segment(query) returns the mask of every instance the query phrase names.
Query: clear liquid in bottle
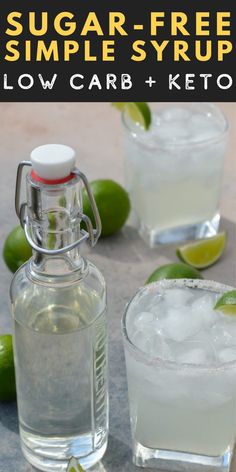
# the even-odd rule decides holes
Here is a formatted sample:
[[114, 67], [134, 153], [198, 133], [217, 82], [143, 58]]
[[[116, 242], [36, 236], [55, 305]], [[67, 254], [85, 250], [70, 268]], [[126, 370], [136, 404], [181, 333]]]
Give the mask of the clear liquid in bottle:
[[[54, 184], [37, 180], [37, 174], [29, 174], [27, 178], [28, 196], [28, 221], [33, 242], [39, 249], [34, 251], [33, 258], [20, 268], [13, 280], [11, 290], [14, 324], [14, 349], [16, 372], [17, 396], [22, 450], [27, 460], [40, 470], [50, 471], [57, 470], [66, 470], [69, 460], [73, 456], [78, 458], [82, 466], [88, 468], [101, 459], [106, 449], [108, 430], [107, 351], [106, 286], [100, 271], [90, 262], [81, 257], [78, 244], [71, 249], [71, 245], [83, 235], [80, 229], [82, 211], [81, 190], [81, 178], [71, 170], [72, 178], [67, 182]], [[48, 147], [41, 147], [41, 152], [49, 152]], [[68, 251], [59, 250], [70, 247]]]

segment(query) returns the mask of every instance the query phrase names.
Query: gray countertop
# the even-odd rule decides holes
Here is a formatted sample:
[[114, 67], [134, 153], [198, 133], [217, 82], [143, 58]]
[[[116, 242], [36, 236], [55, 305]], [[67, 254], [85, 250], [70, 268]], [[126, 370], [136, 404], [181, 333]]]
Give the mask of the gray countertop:
[[[139, 469], [133, 466], [131, 462], [130, 436], [127, 392], [123, 349], [121, 336], [120, 321], [126, 304], [137, 289], [142, 284], [153, 269], [160, 264], [176, 260], [174, 247], [152, 250], [147, 247], [132, 228], [128, 227], [115, 236], [100, 241], [97, 246], [89, 255], [90, 259], [101, 269], [107, 281], [108, 289], [109, 324], [109, 352], [110, 374], [109, 378], [110, 388], [110, 433], [108, 449], [102, 462], [106, 472], [132, 472]], [[17, 419], [16, 404], [0, 405], [0, 472], [28, 472], [33, 470], [25, 461], [20, 450]], [[232, 255], [234, 250], [236, 225], [228, 220], [224, 219], [221, 226], [227, 229], [229, 236], [226, 252], [218, 263], [204, 272], [204, 277], [224, 282], [231, 285], [235, 283], [235, 261]], [[9, 310], [5, 304], [1, 323], [5, 332], [9, 331], [11, 323]], [[5, 270], [5, 275], [1, 281], [1, 293], [5, 294], [9, 289], [10, 275]]]
[[[8, 232], [16, 223], [13, 205], [13, 196], [16, 166], [18, 161], [28, 157], [28, 153], [34, 145], [55, 141], [64, 142], [75, 146], [76, 136], [80, 136], [77, 147], [82, 146], [81, 167], [91, 178], [110, 177], [122, 182], [122, 162], [119, 138], [119, 122], [116, 114], [109, 111], [108, 104], [0, 104], [0, 108], [5, 119], [0, 131], [1, 143], [0, 159], [1, 165], [0, 183], [1, 193], [1, 239], [1, 244]], [[120, 326], [120, 321], [126, 304], [152, 271], [159, 265], [176, 260], [174, 246], [150, 250], [131, 227], [126, 226], [121, 232], [114, 236], [100, 241], [95, 249], [91, 251], [85, 248], [85, 252], [104, 274], [108, 287], [109, 332], [110, 396], [110, 431], [108, 448], [103, 460], [103, 464], [97, 469], [106, 472], [134, 472], [140, 470], [132, 465], [131, 457], [128, 406], [124, 359]], [[236, 284], [235, 252], [236, 232], [234, 151], [236, 133], [233, 133], [226, 167], [222, 201], [222, 227], [228, 231], [228, 243], [225, 253], [218, 263], [204, 272], [204, 277], [232, 285]], [[29, 472], [34, 470], [24, 459], [20, 449], [16, 403], [0, 405], [0, 472]], [[11, 279], [11, 274], [0, 260], [0, 297], [1, 301], [0, 320], [0, 332], [11, 332], [11, 319], [8, 293]], [[229, 117], [236, 120], [234, 104], [224, 104], [224, 108]], [[104, 127], [105, 126], [107, 141], [104, 142]], [[232, 471], [236, 472], [236, 464], [232, 466]]]

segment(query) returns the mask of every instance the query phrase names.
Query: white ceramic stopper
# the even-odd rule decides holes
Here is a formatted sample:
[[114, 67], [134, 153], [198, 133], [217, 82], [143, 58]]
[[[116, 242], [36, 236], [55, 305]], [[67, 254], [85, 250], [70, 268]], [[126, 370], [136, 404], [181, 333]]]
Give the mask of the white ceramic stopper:
[[31, 160], [33, 169], [40, 178], [50, 180], [55, 180], [62, 179], [69, 176], [75, 166], [75, 151], [70, 147], [65, 145], [57, 144], [46, 144], [48, 145], [43, 145], [33, 150], [31, 154]]

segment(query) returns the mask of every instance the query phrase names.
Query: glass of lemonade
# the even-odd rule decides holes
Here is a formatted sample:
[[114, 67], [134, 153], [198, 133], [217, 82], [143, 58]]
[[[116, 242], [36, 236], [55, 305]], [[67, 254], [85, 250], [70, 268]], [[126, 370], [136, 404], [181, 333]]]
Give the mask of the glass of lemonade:
[[140, 289], [128, 305], [122, 323], [127, 373], [133, 449], [133, 461], [137, 466], [159, 468], [157, 470], [229, 472], [236, 431], [236, 318], [212, 309], [222, 294], [232, 288], [215, 282], [203, 280], [178, 279], [155, 282]]
[[138, 228], [140, 234], [151, 247], [161, 244], [168, 244], [183, 240], [196, 239], [216, 235], [219, 224], [219, 206], [224, 157], [226, 150], [228, 131], [228, 124], [224, 116], [218, 108], [209, 103], [166, 103], [164, 104], [151, 104], [152, 122], [150, 128], [146, 131], [129, 117], [128, 113], [124, 113], [123, 120], [125, 131], [125, 174], [126, 186], [130, 196], [133, 210], [131, 224]]

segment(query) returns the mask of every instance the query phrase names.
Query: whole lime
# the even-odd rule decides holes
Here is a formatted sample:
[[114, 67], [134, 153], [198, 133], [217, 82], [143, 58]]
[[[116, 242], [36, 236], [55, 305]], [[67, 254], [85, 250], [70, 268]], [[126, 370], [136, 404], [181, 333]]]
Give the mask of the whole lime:
[[15, 374], [13, 354], [12, 337], [11, 335], [0, 335], [0, 401], [10, 401], [16, 398]]
[[29, 244], [26, 239], [24, 231], [21, 226], [16, 226], [8, 235], [5, 241], [3, 249], [3, 257], [6, 264], [11, 271], [14, 272], [24, 263], [32, 256], [32, 250]]
[[[97, 205], [101, 220], [102, 228], [101, 236], [103, 237], [111, 235], [120, 230], [127, 220], [130, 210], [130, 202], [128, 194], [124, 188], [121, 185], [114, 181], [109, 179], [101, 179], [90, 182], [90, 184]], [[95, 223], [89, 199], [87, 193], [83, 192], [83, 211], [92, 221], [94, 225]]]
[[200, 272], [196, 269], [184, 263], [168, 263], [170, 264], [163, 265], [157, 268], [149, 277], [146, 282], [146, 283], [150, 283], [158, 280], [167, 279], [175, 279], [184, 278], [197, 279], [201, 279], [203, 278]]

